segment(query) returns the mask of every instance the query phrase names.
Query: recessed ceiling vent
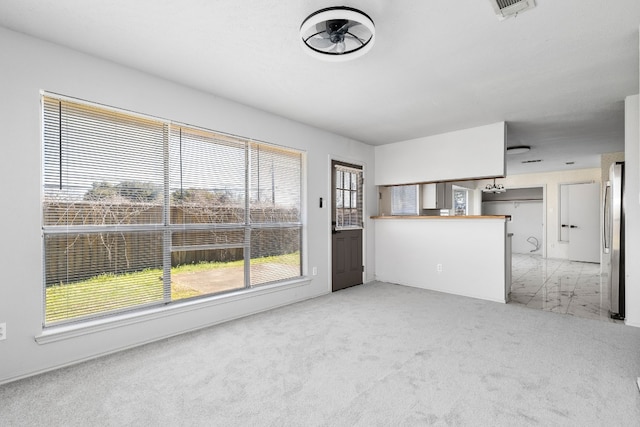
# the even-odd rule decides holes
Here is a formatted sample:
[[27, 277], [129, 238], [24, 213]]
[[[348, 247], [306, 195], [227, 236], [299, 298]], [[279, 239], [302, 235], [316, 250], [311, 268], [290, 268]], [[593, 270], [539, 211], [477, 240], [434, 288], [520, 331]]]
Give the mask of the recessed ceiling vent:
[[520, 13], [535, 7], [535, 0], [489, 0], [492, 4], [496, 14], [499, 20], [503, 20], [512, 17], [516, 16]]

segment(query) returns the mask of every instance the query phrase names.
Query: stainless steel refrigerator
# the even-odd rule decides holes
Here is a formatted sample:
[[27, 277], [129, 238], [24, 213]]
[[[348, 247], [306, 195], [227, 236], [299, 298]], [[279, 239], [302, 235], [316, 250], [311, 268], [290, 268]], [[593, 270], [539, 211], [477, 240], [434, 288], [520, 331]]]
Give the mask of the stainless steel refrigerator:
[[611, 166], [604, 193], [603, 224], [603, 243], [605, 272], [608, 276], [610, 300], [610, 316], [615, 319], [624, 319], [625, 315], [625, 237], [624, 194], [624, 162], [616, 162]]

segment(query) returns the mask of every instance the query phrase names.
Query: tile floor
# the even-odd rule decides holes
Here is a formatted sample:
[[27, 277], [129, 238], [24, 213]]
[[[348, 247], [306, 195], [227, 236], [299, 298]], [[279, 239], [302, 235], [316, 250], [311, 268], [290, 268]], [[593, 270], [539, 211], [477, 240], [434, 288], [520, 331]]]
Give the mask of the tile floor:
[[565, 260], [545, 259], [538, 255], [513, 254], [512, 261], [512, 281], [510, 303], [522, 305], [529, 308], [538, 309], [611, 322], [622, 322], [611, 319], [609, 315], [609, 299], [606, 275], [601, 275], [600, 264], [577, 262]]

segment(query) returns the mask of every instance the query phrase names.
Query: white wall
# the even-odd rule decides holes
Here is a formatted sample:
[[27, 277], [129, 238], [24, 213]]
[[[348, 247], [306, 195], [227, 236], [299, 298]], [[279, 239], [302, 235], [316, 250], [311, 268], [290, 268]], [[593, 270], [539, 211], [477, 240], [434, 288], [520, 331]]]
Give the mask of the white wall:
[[[376, 249], [376, 279], [382, 281], [505, 303], [505, 244], [506, 234], [505, 219], [463, 219], [459, 218], [417, 219], [379, 219], [375, 221]], [[437, 271], [437, 264], [442, 264], [442, 271]]]
[[[546, 233], [545, 237], [546, 251], [547, 258], [568, 259], [568, 244], [559, 240], [559, 185], [564, 184], [595, 182], [600, 182], [601, 171], [600, 168], [591, 168], [565, 171], [530, 174], [512, 175], [505, 178], [496, 180], [496, 184], [503, 184], [505, 188], [546, 187], [545, 200], [546, 206], [546, 210], [543, 215], [543, 220], [546, 224]], [[485, 180], [479, 183], [480, 187], [494, 181]]]
[[626, 97], [625, 104], [625, 209], [626, 218], [625, 227], [626, 287], [625, 303], [626, 313], [626, 324], [640, 327], [640, 266], [636, 260], [640, 260], [640, 121], [639, 95]]
[[625, 104], [625, 209], [626, 220], [625, 227], [626, 291], [625, 303], [626, 313], [626, 324], [640, 327], [640, 265], [638, 261], [640, 257], [640, 134], [640, 112], [638, 95], [626, 97]]
[[[543, 235], [543, 205], [542, 201], [493, 201], [482, 203], [483, 214], [488, 215], [510, 215], [512, 220], [507, 222], [507, 233], [513, 233], [512, 242], [512, 252], [514, 253], [542, 255]], [[537, 251], [533, 251], [536, 247], [526, 240], [530, 237], [535, 237], [538, 241], [540, 247]]]
[[375, 185], [413, 184], [426, 182], [447, 181], [501, 176], [505, 176], [505, 154], [506, 134], [504, 121], [493, 124], [405, 141], [397, 142], [375, 147]]
[[[330, 200], [329, 159], [334, 157], [365, 165], [365, 176], [374, 177], [374, 150], [370, 146], [253, 109], [84, 54], [0, 28], [0, 55], [2, 62], [0, 121], [2, 152], [0, 159], [0, 176], [4, 185], [0, 218], [2, 242], [0, 257], [2, 276], [0, 283], [0, 322], [7, 323], [7, 339], [0, 342], [0, 383], [13, 379], [244, 315], [324, 294], [330, 291], [330, 207], [319, 208], [318, 197]], [[306, 249], [306, 271], [317, 265], [318, 273], [307, 285], [280, 289], [233, 301], [221, 300], [218, 304], [205, 307], [194, 305], [189, 311], [77, 336], [41, 345], [33, 339], [42, 333], [42, 264], [40, 207], [41, 181], [40, 90], [49, 91], [215, 130], [305, 150], [307, 154]], [[366, 281], [373, 280], [373, 225], [367, 219], [365, 231]], [[365, 219], [377, 211], [377, 195], [372, 179], [368, 179], [365, 194], [366, 206]]]

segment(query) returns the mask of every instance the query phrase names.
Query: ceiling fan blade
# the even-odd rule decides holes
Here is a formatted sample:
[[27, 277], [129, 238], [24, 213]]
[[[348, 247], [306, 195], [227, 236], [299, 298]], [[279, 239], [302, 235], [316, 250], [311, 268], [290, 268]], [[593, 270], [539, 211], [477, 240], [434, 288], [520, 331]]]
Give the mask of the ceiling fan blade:
[[344, 25], [337, 30], [335, 31], [338, 33], [344, 34], [345, 33], [349, 30], [350, 26], [353, 22], [354, 21], [347, 21]]
[[354, 42], [359, 45], [361, 45], [365, 44], [365, 40], [364, 40], [359, 37], [355, 35], [350, 32], [349, 32], [345, 34], [345, 40], [349, 40]]
[[341, 42], [337, 43], [336, 42], [335, 51], [335, 52], [339, 54], [343, 54], [345, 52], [346, 46], [344, 41]]
[[351, 34], [356, 37], [357, 37], [362, 40], [365, 40], [370, 38], [371, 36], [371, 32], [364, 25], [357, 23], [354, 24], [356, 25], [351, 26], [348, 31], [347, 34]]
[[311, 38], [313, 39], [309, 39], [307, 43], [313, 47], [317, 49], [326, 49], [332, 47], [334, 44], [330, 39], [326, 38]]

